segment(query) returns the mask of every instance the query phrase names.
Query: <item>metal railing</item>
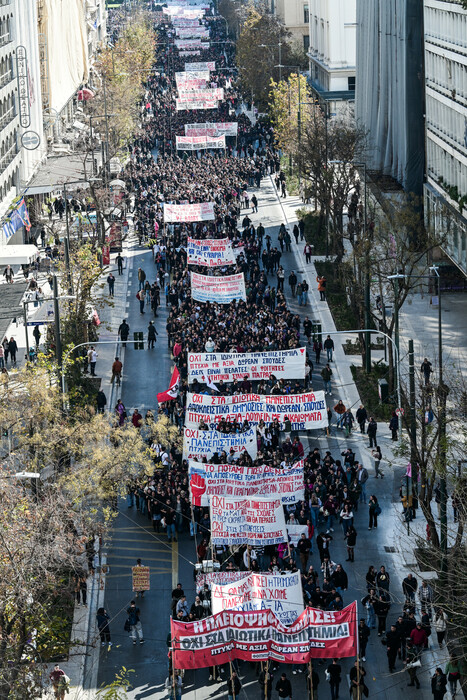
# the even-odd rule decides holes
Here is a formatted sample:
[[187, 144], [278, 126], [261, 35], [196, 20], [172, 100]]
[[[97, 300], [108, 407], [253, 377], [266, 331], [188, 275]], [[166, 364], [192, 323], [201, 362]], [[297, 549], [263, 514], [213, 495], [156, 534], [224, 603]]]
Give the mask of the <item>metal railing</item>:
[[5, 86], [14, 79], [13, 72], [10, 68], [10, 70], [0, 76], [0, 88], [2, 88]]
[[12, 106], [4, 115], [0, 116], [0, 129], [4, 129], [7, 125], [13, 121], [16, 116], [16, 112], [14, 106]]
[[5, 155], [1, 158], [0, 163], [0, 173], [4, 171], [10, 164], [18, 153], [18, 149], [16, 143], [15, 143]]
[[0, 36], [0, 46], [2, 46], [6, 45], [12, 41], [12, 39], [10, 34], [8, 31], [8, 33], [1, 35]]

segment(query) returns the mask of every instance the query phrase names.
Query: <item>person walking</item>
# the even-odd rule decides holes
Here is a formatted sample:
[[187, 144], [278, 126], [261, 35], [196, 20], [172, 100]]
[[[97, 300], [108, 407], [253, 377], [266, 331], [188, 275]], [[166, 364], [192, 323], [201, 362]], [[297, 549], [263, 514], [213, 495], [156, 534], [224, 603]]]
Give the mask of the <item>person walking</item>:
[[430, 376], [433, 371], [432, 367], [432, 363], [426, 358], [424, 358], [424, 360], [421, 366], [421, 371], [424, 377], [424, 382], [425, 386], [429, 385], [430, 383]]
[[321, 376], [323, 380], [324, 384], [324, 389], [326, 394], [332, 395], [331, 383], [331, 379], [333, 374], [329, 364], [326, 364], [325, 368], [321, 371]]
[[101, 388], [98, 392], [96, 399], [97, 408], [97, 412], [101, 414], [104, 414], [107, 401], [105, 394]]
[[120, 252], [119, 252], [116, 258], [118, 273], [118, 275], [122, 275], [123, 273], [123, 264], [124, 260]]
[[311, 261], [312, 253], [313, 249], [311, 245], [310, 244], [306, 244], [304, 248], [304, 253], [306, 258], [306, 262], [308, 265]]
[[338, 658], [334, 658], [331, 664], [329, 664], [326, 670], [329, 677], [330, 688], [331, 692], [331, 700], [338, 700], [339, 696], [339, 685], [340, 687], [342, 669], [338, 662]]
[[407, 686], [412, 686], [416, 685], [417, 689], [421, 688], [419, 680], [417, 676], [417, 667], [421, 666], [419, 655], [411, 638], [406, 640], [406, 650], [405, 667], [408, 672], [410, 681]]
[[98, 354], [95, 349], [92, 345], [88, 352], [88, 361], [90, 368], [90, 372], [91, 376], [96, 376], [95, 371], [97, 360]]
[[261, 671], [258, 678], [258, 682], [260, 686], [261, 690], [261, 698], [265, 700], [271, 700], [272, 692], [273, 674], [271, 674], [267, 665], [266, 668]]
[[293, 270], [289, 276], [288, 281], [288, 282], [291, 289], [292, 297], [295, 298], [296, 294], [297, 277], [294, 271]]
[[390, 418], [389, 428], [391, 431], [392, 435], [392, 439], [393, 441], [397, 441], [398, 437], [399, 421], [398, 417], [395, 411], [393, 411], [391, 419]]
[[311, 542], [309, 538], [307, 538], [305, 533], [302, 533], [300, 538], [297, 544], [297, 548], [299, 555], [302, 571], [305, 574], [307, 570], [307, 565], [309, 556], [311, 549]]
[[362, 617], [359, 622], [358, 631], [360, 658], [364, 661], [366, 661], [366, 650], [367, 646], [370, 636], [370, 628]]
[[138, 299], [140, 307], [140, 314], [142, 315], [146, 312], [144, 311], [145, 303], [145, 294], [142, 288], [136, 294], [136, 298]]
[[381, 449], [377, 444], [375, 448], [375, 449], [372, 450], [372, 455], [374, 460], [375, 472], [375, 478], [379, 477], [384, 478], [384, 474], [380, 469], [380, 463], [382, 459], [382, 454]]
[[351, 668], [349, 676], [350, 680], [350, 691], [352, 700], [362, 700], [362, 697], [368, 693], [364, 680], [366, 673], [364, 667], [360, 664], [359, 660], [356, 660], [353, 667]]
[[327, 355], [327, 360], [328, 362], [332, 362], [333, 358], [333, 352], [335, 348], [334, 343], [334, 342], [331, 338], [329, 334], [324, 342], [324, 346], [323, 346], [326, 351]]
[[346, 407], [342, 400], [340, 399], [334, 407], [334, 411], [337, 417], [336, 426], [338, 429], [342, 429], [342, 423], [344, 415], [346, 411]]
[[100, 637], [101, 642], [101, 646], [112, 646], [111, 637], [109, 624], [110, 618], [107, 612], [104, 607], [99, 607], [96, 614], [96, 619]]
[[459, 661], [451, 656], [445, 668], [445, 672], [449, 685], [452, 698], [456, 697], [457, 689], [457, 683], [460, 682], [461, 677]]
[[231, 676], [227, 681], [227, 690], [228, 700], [236, 700], [239, 696], [242, 686], [239, 678], [236, 671], [232, 670]]
[[437, 667], [433, 676], [431, 680], [431, 688], [434, 700], [443, 700], [446, 692], [447, 686], [447, 679], [441, 668]]
[[[142, 599], [143, 597], [144, 599], [144, 590], [135, 590], [135, 597], [138, 598], [140, 594]], [[139, 568], [143, 566], [142, 563], [142, 561], [139, 557], [136, 562], [136, 564], [134, 568]]]
[[437, 635], [437, 639], [439, 647], [442, 648], [443, 643], [446, 635], [448, 617], [444, 610], [440, 606], [436, 611], [434, 621], [434, 627]]
[[115, 357], [115, 359], [112, 365], [112, 369], [111, 384], [113, 385], [115, 379], [121, 380], [122, 369], [123, 367], [122, 363], [119, 359], [119, 357]]
[[142, 626], [140, 619], [140, 609], [136, 606], [136, 602], [132, 599], [130, 606], [127, 610], [128, 618], [128, 624], [130, 628], [130, 636], [133, 641], [133, 645], [136, 645], [138, 638], [140, 645], [144, 643], [143, 631]]
[[396, 625], [392, 624], [390, 629], [386, 636], [386, 643], [388, 662], [389, 672], [392, 672], [396, 670], [395, 667], [397, 655], [400, 648], [400, 636], [397, 630]]
[[158, 334], [154, 325], [154, 321], [150, 321], [148, 327], [148, 349], [153, 349], [156, 341], [156, 337]]
[[361, 404], [356, 412], [356, 416], [357, 424], [358, 422], [360, 429], [360, 431], [363, 435], [365, 432], [365, 424], [368, 418], [367, 412], [365, 407]]
[[114, 297], [114, 292], [115, 278], [111, 271], [107, 278], [107, 282], [109, 290], [109, 295], [110, 297]]
[[118, 330], [118, 334], [121, 340], [123, 348], [124, 347], [125, 348], [129, 336], [130, 328], [126, 320], [124, 318], [121, 323]]
[[382, 636], [386, 630], [386, 622], [388, 613], [391, 606], [386, 594], [382, 594], [380, 591], [379, 597], [374, 601], [373, 605], [376, 615], [378, 619], [378, 636]]
[[7, 265], [4, 270], [3, 275], [5, 279], [6, 283], [8, 283], [13, 284], [13, 280], [14, 276], [13, 270], [10, 265]]
[[138, 276], [139, 290], [143, 290], [146, 279], [146, 275], [144, 271], [140, 266], [138, 269]]
[[354, 553], [356, 542], [357, 536], [357, 532], [352, 523], [347, 531], [345, 535], [347, 547], [347, 552], [348, 556], [347, 561], [353, 562], [355, 561], [354, 557]]
[[317, 276], [316, 280], [318, 283], [318, 290], [320, 294], [320, 300], [322, 301], [326, 301], [326, 287], [327, 281], [325, 277], [323, 276]]
[[16, 367], [16, 355], [18, 351], [18, 347], [16, 341], [12, 336], [8, 344], [8, 348], [11, 359], [12, 366]]
[[370, 416], [370, 418], [367, 429], [367, 434], [369, 438], [369, 448], [376, 447], [376, 442], [377, 424], [374, 418]]
[[313, 343], [313, 351], [315, 352], [315, 356], [316, 362], [318, 365], [320, 362], [320, 355], [323, 348], [321, 340], [316, 339]]
[[41, 333], [38, 325], [36, 325], [34, 326], [33, 335], [35, 342], [36, 348], [36, 352], [38, 348], [41, 336]]
[[68, 684], [67, 676], [64, 671], [60, 668], [59, 664], [55, 664], [53, 671], [49, 674], [49, 678], [51, 682], [54, 692], [54, 696], [56, 700], [64, 700]]
[[285, 673], [282, 673], [280, 679], [276, 684], [276, 688], [275, 688], [278, 693], [279, 698], [286, 700], [292, 700], [292, 687], [290, 681], [287, 677]]

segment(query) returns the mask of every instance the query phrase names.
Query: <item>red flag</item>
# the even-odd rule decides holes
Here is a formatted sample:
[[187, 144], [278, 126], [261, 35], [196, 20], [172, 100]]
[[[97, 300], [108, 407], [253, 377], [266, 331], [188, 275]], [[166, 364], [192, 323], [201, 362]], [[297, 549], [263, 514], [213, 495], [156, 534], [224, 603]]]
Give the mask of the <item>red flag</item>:
[[176, 399], [178, 395], [180, 382], [180, 375], [177, 367], [175, 367], [172, 376], [170, 383], [169, 389], [166, 391], [158, 394], [157, 397], [158, 402], [161, 403], [167, 401]]

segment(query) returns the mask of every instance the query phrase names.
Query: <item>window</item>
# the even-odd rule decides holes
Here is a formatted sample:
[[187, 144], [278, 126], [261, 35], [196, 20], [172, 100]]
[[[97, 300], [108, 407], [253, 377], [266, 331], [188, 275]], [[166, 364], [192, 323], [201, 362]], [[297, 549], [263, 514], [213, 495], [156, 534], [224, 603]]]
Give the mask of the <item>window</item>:
[[310, 39], [308, 34], [303, 36], [303, 44], [305, 53], [307, 53], [309, 49], [310, 43]]
[[304, 11], [304, 22], [305, 24], [309, 24], [309, 3], [305, 4], [303, 9]]
[[355, 83], [356, 79], [355, 76], [351, 76], [353, 77], [348, 77], [348, 90], [351, 91], [355, 91]]

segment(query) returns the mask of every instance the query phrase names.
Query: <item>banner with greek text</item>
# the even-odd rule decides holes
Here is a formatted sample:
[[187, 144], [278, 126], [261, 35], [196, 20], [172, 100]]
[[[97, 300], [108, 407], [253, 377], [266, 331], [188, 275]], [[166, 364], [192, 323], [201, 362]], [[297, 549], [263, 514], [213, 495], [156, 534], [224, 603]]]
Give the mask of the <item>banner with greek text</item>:
[[222, 585], [231, 582], [235, 582], [245, 577], [245, 571], [219, 571], [217, 572], [201, 573], [196, 576], [196, 588], [198, 593], [203, 588], [205, 584], [211, 588], [213, 584], [218, 584]]
[[208, 28], [203, 26], [197, 25], [199, 26], [191, 25], [193, 26], [181, 27], [176, 26], [176, 36], [181, 39], [191, 39], [189, 38], [203, 39], [208, 38], [210, 33]]
[[287, 535], [284, 514], [281, 498], [269, 499], [258, 498], [244, 499], [233, 499], [217, 496], [210, 496], [211, 536], [213, 544], [233, 545], [247, 544], [260, 546], [275, 545], [287, 541]]
[[297, 620], [289, 627], [281, 623], [272, 610], [246, 612], [242, 611], [226, 611], [194, 622], [184, 623], [171, 619], [171, 635], [173, 642], [173, 666], [179, 669], [197, 669], [231, 662], [237, 659], [253, 662], [273, 661], [290, 664], [306, 664], [316, 658], [326, 659], [355, 657], [357, 653], [357, 608], [355, 602], [340, 611], [324, 611], [307, 607]]
[[243, 273], [220, 277], [211, 277], [192, 272], [191, 275], [191, 290], [192, 298], [201, 302], [215, 302], [219, 304], [227, 304], [235, 300], [241, 300], [246, 301], [246, 293]]
[[203, 110], [214, 109], [218, 108], [218, 100], [198, 100], [193, 98], [190, 100], [182, 100], [176, 97], [176, 110], [179, 111]]
[[193, 62], [185, 63], [184, 67], [186, 72], [193, 71], [215, 71], [215, 61], [211, 61], [207, 62]]
[[225, 150], [226, 146], [225, 141], [225, 135], [212, 137], [202, 136], [198, 137], [192, 136], [180, 136], [176, 135], [176, 149], [179, 150], [193, 151], [197, 150], [220, 149]]
[[269, 425], [276, 417], [283, 431], [285, 418], [290, 419], [292, 431], [323, 428], [327, 425], [327, 412], [324, 391], [317, 391], [300, 394], [274, 395], [261, 395], [251, 394], [228, 396], [212, 396], [201, 394], [187, 393], [186, 420], [186, 426], [195, 427], [203, 420], [209, 426], [217, 423], [223, 419], [230, 422], [236, 420], [242, 422], [246, 419], [252, 425], [256, 425], [262, 420]]
[[[202, 90], [206, 88], [206, 80], [204, 79], [192, 78], [194, 79], [187, 78], [176, 80], [177, 89], [179, 90], [191, 91]], [[196, 134], [188, 134], [191, 136]]]
[[308, 525], [292, 524], [287, 524], [287, 531], [289, 538], [290, 545], [296, 547], [300, 538], [303, 532], [308, 538]]
[[191, 496], [193, 505], [202, 506], [207, 506], [211, 497], [215, 495], [231, 498], [247, 498], [255, 496], [264, 497], [279, 497], [284, 505], [304, 500], [304, 463], [302, 459], [290, 467], [276, 468], [265, 464], [251, 467], [235, 464], [212, 464], [199, 462], [189, 459], [189, 475]]
[[213, 616], [225, 610], [231, 610], [252, 611], [269, 609], [273, 611], [279, 621], [285, 625], [291, 625], [304, 611], [303, 595], [300, 572], [289, 574], [276, 574], [250, 573], [238, 582], [221, 585], [213, 584], [211, 588], [211, 607]]
[[206, 202], [204, 203], [182, 204], [181, 205], [169, 204], [164, 204], [164, 218], [165, 222], [187, 222], [210, 221], [215, 220], [214, 203]]
[[185, 124], [185, 135], [193, 136], [212, 135], [236, 136], [238, 132], [238, 122], [221, 122], [211, 123], [190, 124]]
[[203, 41], [200, 39], [177, 39], [173, 42], [177, 48], [185, 51], [194, 49], [195, 50], [199, 49], [200, 50], [208, 49], [211, 43]]
[[223, 450], [228, 455], [232, 448], [237, 455], [243, 452], [248, 452], [252, 459], [256, 459], [257, 453], [257, 444], [256, 429], [252, 428], [242, 433], [234, 434], [223, 434], [218, 431], [207, 431], [190, 428], [184, 428], [183, 459], [204, 458], [211, 459], [216, 452], [220, 455]]
[[224, 98], [224, 88], [208, 88], [210, 89], [188, 90], [180, 90], [179, 92], [178, 99], [183, 102], [186, 101], [204, 101], [208, 102], [213, 100], [222, 101]]
[[198, 80], [209, 81], [210, 77], [210, 71], [208, 70], [206, 71], [181, 71], [175, 73], [175, 77], [177, 85], [186, 81], [191, 80]]
[[249, 353], [188, 353], [188, 379], [190, 383], [196, 379], [203, 384], [208, 376], [210, 381], [217, 382], [221, 380], [225, 383], [241, 380], [246, 376], [251, 380], [268, 379], [272, 373], [277, 379], [305, 379], [306, 348], [298, 348], [290, 350]]
[[196, 55], [201, 55], [201, 51], [199, 50], [192, 49], [192, 50], [183, 51], [179, 51], [179, 56], [182, 57], [186, 57]]
[[188, 264], [204, 266], [212, 268], [235, 264], [236, 261], [233, 252], [230, 240], [228, 238], [220, 239], [209, 239], [199, 240], [188, 237], [187, 242], [187, 260]]

